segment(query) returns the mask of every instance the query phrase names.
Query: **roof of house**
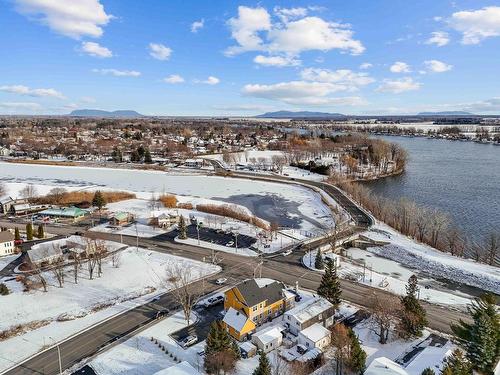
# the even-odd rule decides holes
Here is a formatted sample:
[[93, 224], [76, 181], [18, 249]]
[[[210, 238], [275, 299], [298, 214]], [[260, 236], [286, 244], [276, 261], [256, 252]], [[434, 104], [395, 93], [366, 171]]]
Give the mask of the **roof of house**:
[[315, 323], [309, 327], [299, 332], [299, 334], [303, 335], [305, 337], [315, 343], [332, 334], [331, 333], [327, 328], [326, 328], [322, 325], [318, 323]]
[[201, 375], [200, 373], [186, 361], [184, 361], [175, 365], [159, 371], [154, 373], [154, 375]]
[[39, 261], [43, 261], [50, 258], [55, 256], [62, 255], [62, 247], [66, 246], [66, 239], [58, 239], [58, 240], [43, 242], [33, 245], [28, 252], [31, 261], [35, 262]]
[[283, 299], [283, 293], [284, 285], [280, 282], [273, 280], [269, 280], [272, 282], [265, 283], [259, 282], [254, 279], [247, 279], [234, 287], [239, 290], [245, 301], [247, 306], [254, 306], [266, 300], [268, 304], [272, 304], [282, 299]]
[[283, 327], [279, 326], [270, 326], [272, 327], [267, 327], [267, 328], [253, 334], [252, 337], [253, 338], [257, 339], [264, 345], [268, 344], [272, 342], [277, 339], [282, 338], [282, 334], [281, 333], [284, 329]]
[[4, 196], [0, 197], [0, 204], [4, 204], [13, 202], [15, 200], [12, 197], [8, 196]]
[[236, 331], [241, 332], [245, 325], [248, 319], [248, 317], [242, 312], [238, 311], [234, 308], [230, 307], [224, 316], [223, 322], [227, 324], [229, 326], [235, 329]]
[[113, 218], [120, 221], [124, 220], [128, 220], [129, 218], [129, 214], [126, 212], [125, 212], [119, 211], [121, 212], [116, 212], [111, 215], [111, 218]]
[[294, 316], [296, 320], [302, 323], [306, 322], [333, 307], [333, 305], [327, 300], [323, 298], [319, 297], [314, 297], [314, 298], [304, 303], [298, 305], [284, 314]]
[[407, 371], [399, 365], [391, 360], [385, 357], [378, 357], [380, 358], [375, 358], [367, 368], [364, 373], [366, 375], [408, 375]]
[[54, 216], [67, 217], [76, 217], [80, 216], [85, 215], [88, 211], [75, 207], [71, 206], [73, 207], [52, 208], [44, 210], [39, 213], [42, 215]]
[[9, 231], [1, 231], [0, 234], [0, 243], [10, 242], [14, 240], [14, 235]]

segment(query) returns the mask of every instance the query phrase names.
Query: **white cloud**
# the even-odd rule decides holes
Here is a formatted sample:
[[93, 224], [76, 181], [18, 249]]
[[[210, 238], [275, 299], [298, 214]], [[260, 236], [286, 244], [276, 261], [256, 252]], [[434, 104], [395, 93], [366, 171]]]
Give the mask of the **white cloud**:
[[32, 102], [0, 102], [0, 107], [10, 113], [16, 113], [20, 111], [37, 111], [42, 109], [42, 106], [40, 104]]
[[430, 72], [439, 73], [445, 72], [451, 70], [453, 67], [453, 65], [447, 64], [441, 61], [437, 60], [428, 60], [424, 62], [424, 63], [426, 67]]
[[366, 73], [359, 73], [346, 69], [341, 69], [333, 71], [327, 69], [307, 68], [301, 71], [301, 78], [307, 81], [322, 82], [333, 83], [343, 86], [345, 90], [350, 91], [357, 90], [360, 86], [364, 86], [374, 82], [375, 80]]
[[394, 73], [407, 73], [411, 71], [410, 67], [407, 63], [401, 62], [396, 62], [390, 67], [390, 71]]
[[167, 60], [169, 59], [172, 52], [172, 49], [162, 44], [158, 43], [151, 43], [149, 44], [150, 56], [151, 56], [156, 59], [161, 60]]
[[446, 32], [441, 31], [431, 32], [431, 37], [425, 41], [425, 44], [433, 44], [439, 47], [440, 47], [444, 46], [448, 44], [450, 40], [449, 36], [450, 35]]
[[288, 20], [297, 18], [304, 17], [308, 14], [308, 9], [306, 8], [301, 7], [289, 8], [282, 8], [278, 6], [277, 5], [274, 9], [274, 13], [283, 21], [281, 22], [288, 22]]
[[336, 104], [351, 105], [362, 104], [365, 102], [359, 97], [334, 97], [328, 96], [333, 93], [347, 90], [344, 86], [326, 82], [291, 81], [268, 85], [254, 84], [248, 84], [243, 87], [242, 93], [247, 96], [281, 101], [288, 104], [299, 105], [323, 105]]
[[135, 71], [122, 70], [112, 69], [92, 69], [92, 72], [97, 73], [104, 75], [111, 75], [119, 77], [137, 77], [141, 76], [141, 72]]
[[494, 97], [486, 100], [469, 103], [462, 104], [456, 106], [465, 111], [475, 112], [479, 113], [492, 112], [500, 112], [500, 97]]
[[449, 25], [456, 30], [462, 33], [462, 44], [478, 44], [485, 38], [500, 36], [500, 6], [489, 6], [481, 9], [468, 11], [461, 11], [453, 13], [451, 17], [448, 21]]
[[259, 36], [259, 32], [270, 30], [271, 26], [271, 18], [267, 10], [261, 7], [251, 8], [243, 6], [238, 6], [238, 17], [230, 18], [228, 22], [231, 30], [231, 34], [238, 44], [238, 46], [229, 47], [226, 51], [226, 55], [232, 55], [243, 52], [262, 49], [263, 39]]
[[420, 83], [415, 81], [410, 77], [400, 78], [402, 79], [392, 80], [384, 80], [382, 84], [378, 87], [376, 91], [382, 92], [399, 93], [410, 91], [417, 90], [421, 87]]
[[349, 26], [337, 23], [328, 22], [318, 17], [307, 17], [299, 20], [286, 23], [282, 28], [276, 27], [269, 31], [269, 50], [279, 52], [295, 53], [298, 54], [304, 51], [313, 50], [317, 50], [326, 51], [334, 49], [338, 49], [349, 52], [354, 55], [361, 54], [365, 49], [360, 41], [353, 39], [353, 33]]
[[204, 27], [204, 19], [201, 19], [201, 20], [193, 22], [191, 25], [191, 31], [192, 33], [196, 33], [201, 29]]
[[[288, 9], [276, 8], [281, 22], [272, 22], [271, 17], [267, 10], [261, 7], [253, 8], [241, 6], [238, 9], [238, 16], [231, 18], [228, 22], [232, 36], [239, 45], [227, 48], [226, 55], [232, 55], [248, 51], [265, 51], [277, 54], [288, 54], [297, 55], [304, 51], [313, 50], [326, 51], [336, 49], [354, 54], [361, 54], [365, 48], [359, 40], [353, 39], [353, 32], [349, 25], [326, 21], [321, 18], [312, 16], [304, 17], [307, 13], [300, 8], [292, 8]], [[299, 18], [292, 20], [289, 18]]]
[[95, 42], [83, 42], [81, 46], [81, 50], [85, 53], [91, 56], [102, 58], [108, 58], [113, 56], [112, 51], [107, 48], [102, 46], [99, 44]]
[[205, 80], [194, 80], [195, 83], [198, 83], [211, 85], [215, 85], [219, 83], [220, 83], [220, 79], [214, 76], [210, 76]]
[[290, 56], [271, 56], [257, 55], [253, 61], [258, 64], [266, 66], [284, 67], [289, 66], [297, 66], [301, 64], [301, 61]]
[[162, 80], [163, 82], [171, 84], [175, 84], [182, 83], [185, 81], [183, 77], [179, 75], [175, 74], [172, 74]]
[[33, 18], [46, 25], [55, 32], [73, 38], [78, 39], [84, 36], [99, 38], [103, 33], [103, 27], [114, 17], [106, 13], [103, 6], [99, 0], [80, 0], [76, 1], [60, 0], [15, 0], [17, 11], [22, 14]]
[[359, 68], [364, 70], [369, 69], [373, 67], [373, 64], [369, 63], [362, 63], [359, 67]]
[[5, 85], [7, 86], [0, 86], [0, 91], [17, 94], [20, 95], [36, 97], [51, 97], [61, 99], [65, 98], [63, 94], [56, 90], [51, 88], [47, 89], [43, 88], [37, 89], [33, 89], [23, 85], [9, 85], [11, 86]]

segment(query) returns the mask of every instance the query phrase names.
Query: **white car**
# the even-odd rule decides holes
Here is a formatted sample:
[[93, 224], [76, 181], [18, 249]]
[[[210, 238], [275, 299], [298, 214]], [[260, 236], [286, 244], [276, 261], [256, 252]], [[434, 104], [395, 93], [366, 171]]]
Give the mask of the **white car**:
[[180, 341], [180, 345], [184, 348], [186, 348], [193, 345], [197, 343], [198, 339], [196, 335], [189, 335]]
[[220, 295], [212, 297], [211, 297], [204, 301], [203, 305], [206, 307], [209, 307], [214, 306], [220, 303], [223, 303], [224, 301], [224, 296]]
[[226, 283], [227, 282], [227, 278], [219, 278], [214, 282], [218, 285], [221, 285]]
[[235, 244], [234, 243], [233, 241], [230, 241], [224, 246], [231, 247]]
[[288, 250], [282, 253], [283, 256], [287, 256], [291, 254], [292, 254], [292, 250]]

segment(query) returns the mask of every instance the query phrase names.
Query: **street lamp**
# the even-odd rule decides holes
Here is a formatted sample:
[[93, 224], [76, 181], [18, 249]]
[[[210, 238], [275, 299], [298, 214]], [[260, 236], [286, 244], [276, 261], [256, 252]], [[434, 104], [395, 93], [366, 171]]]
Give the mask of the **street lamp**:
[[61, 354], [59, 344], [53, 337], [49, 336], [48, 337], [56, 343], [56, 346], [58, 354], [59, 370], [59, 374], [62, 375], [62, 367]]
[[199, 229], [202, 225], [202, 223], [198, 221], [197, 222], [196, 226], [197, 232], [198, 245], [200, 245], [200, 238]]

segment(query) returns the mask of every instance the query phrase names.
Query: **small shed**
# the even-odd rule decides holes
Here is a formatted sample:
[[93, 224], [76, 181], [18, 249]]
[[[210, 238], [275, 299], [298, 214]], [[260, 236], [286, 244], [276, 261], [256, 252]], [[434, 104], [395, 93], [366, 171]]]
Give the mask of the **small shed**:
[[133, 215], [127, 212], [119, 211], [120, 212], [115, 212], [110, 215], [109, 217], [109, 221], [111, 225], [116, 226], [120, 226], [125, 225], [133, 221]]
[[257, 348], [255, 345], [248, 341], [239, 344], [240, 353], [242, 358], [247, 359], [245, 358], [250, 358], [255, 356], [257, 352]]
[[256, 345], [259, 349], [267, 353], [277, 348], [282, 345], [283, 339], [282, 331], [284, 331], [284, 328], [280, 326], [273, 326], [262, 330], [252, 335], [252, 343]]
[[299, 344], [304, 345], [307, 349], [317, 348], [323, 350], [330, 345], [331, 341], [331, 334], [330, 330], [318, 323], [316, 323], [311, 326], [299, 332], [298, 339]]

